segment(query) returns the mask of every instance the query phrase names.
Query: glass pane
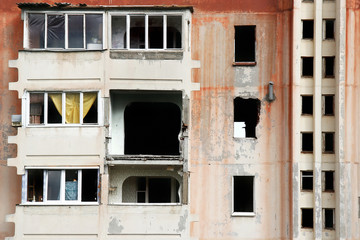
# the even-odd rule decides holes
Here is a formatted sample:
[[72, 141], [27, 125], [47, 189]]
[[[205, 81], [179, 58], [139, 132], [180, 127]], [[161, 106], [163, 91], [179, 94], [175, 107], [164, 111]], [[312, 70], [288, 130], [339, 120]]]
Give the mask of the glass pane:
[[88, 93], [83, 93], [83, 123], [97, 123], [98, 116], [97, 97], [97, 92], [90, 92]]
[[87, 14], [86, 17], [86, 37], [87, 49], [91, 49], [96, 50], [102, 49], [102, 45], [103, 27], [103, 18], [101, 14]]
[[44, 48], [45, 24], [45, 14], [29, 14], [28, 17], [29, 37], [29, 48]]
[[145, 47], [145, 16], [131, 16], [130, 19], [130, 48], [135, 49], [144, 49]]
[[163, 16], [149, 16], [148, 20], [149, 28], [148, 32], [149, 36], [148, 35], [149, 43], [149, 48], [162, 49], [163, 49]]
[[62, 123], [62, 94], [60, 93], [49, 93], [48, 96], [48, 122], [49, 124], [54, 123]]
[[96, 169], [86, 169], [82, 170], [82, 187], [81, 200], [84, 202], [95, 202], [97, 201], [98, 189], [98, 170]]
[[60, 192], [61, 174], [61, 170], [49, 170], [48, 173], [48, 183], [47, 196], [47, 200], [60, 200]]
[[65, 46], [65, 26], [64, 21], [65, 23], [65, 17], [62, 15], [48, 15], [47, 20], [47, 47], [50, 48], [64, 48]]
[[112, 48], [122, 49], [126, 48], [126, 16], [112, 16], [112, 41]]
[[80, 93], [66, 93], [66, 123], [80, 123]]
[[181, 38], [182, 34], [182, 17], [180, 16], [167, 16], [167, 48], [171, 49], [172, 48], [182, 48], [182, 42]]
[[78, 198], [78, 170], [66, 170], [65, 183], [65, 200], [77, 200]]
[[43, 200], [43, 170], [34, 169], [32, 170], [28, 170], [28, 174], [27, 191], [28, 196], [27, 197], [27, 201], [30, 202], [42, 202]]
[[42, 93], [30, 93], [30, 118], [29, 120], [30, 124], [40, 124], [44, 123], [44, 94]]
[[71, 48], [83, 48], [84, 42], [84, 28], [83, 16], [81, 15], [69, 15], [68, 18], [68, 47]]

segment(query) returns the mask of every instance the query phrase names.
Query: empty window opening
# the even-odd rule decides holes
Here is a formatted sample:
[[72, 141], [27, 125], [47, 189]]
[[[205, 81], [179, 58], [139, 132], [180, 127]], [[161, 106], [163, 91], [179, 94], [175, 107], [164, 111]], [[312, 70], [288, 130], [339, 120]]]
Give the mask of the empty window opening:
[[179, 182], [175, 179], [171, 177], [130, 177], [125, 180], [123, 184], [122, 195], [122, 202], [127, 203], [180, 203], [179, 190], [180, 186]]
[[303, 132], [301, 133], [302, 141], [302, 152], [313, 152], [313, 133], [311, 132]]
[[333, 116], [334, 114], [334, 95], [323, 95], [323, 103], [322, 101], [323, 105], [322, 107], [323, 109], [323, 113], [324, 115]]
[[334, 153], [334, 133], [332, 132], [323, 132], [323, 152], [326, 153]]
[[323, 73], [325, 78], [333, 78], [334, 76], [334, 69], [335, 57], [323, 57]]
[[301, 224], [302, 228], [313, 228], [313, 209], [301, 209], [302, 215]]
[[302, 76], [305, 77], [312, 77], [313, 75], [313, 57], [302, 57]]
[[303, 29], [303, 33], [302, 35], [303, 39], [313, 39], [314, 33], [314, 21], [312, 20], [302, 20]]
[[[29, 124], [94, 124], [98, 123], [98, 109], [97, 92], [87, 92], [81, 93], [77, 92], [57, 93], [51, 92], [53, 93], [30, 93], [30, 101]], [[47, 116], [44, 116], [46, 112]]]
[[254, 176], [234, 176], [233, 179], [233, 212], [254, 212]]
[[313, 171], [301, 171], [301, 189], [304, 190], [313, 190]]
[[323, 214], [324, 222], [324, 228], [327, 229], [335, 229], [335, 220], [334, 215], [335, 217], [334, 210], [335, 209], [328, 209], [327, 208], [323, 209], [324, 213], [323, 211], [324, 216]]
[[[112, 42], [112, 48], [117, 49], [127, 49], [129, 40], [129, 49], [181, 49], [182, 16], [164, 15], [129, 15], [127, 16], [111, 16], [112, 24], [111, 28], [112, 32], [111, 36]], [[129, 26], [130, 34], [128, 39], [127, 26]]]
[[27, 202], [39, 202], [56, 201], [60, 203], [77, 202], [96, 202], [98, 193], [98, 169], [86, 169], [48, 170], [31, 169], [27, 171]]
[[251, 138], [256, 138], [256, 127], [259, 121], [260, 107], [260, 99], [245, 99], [238, 97], [234, 99], [234, 137], [239, 138], [244, 138], [242, 137]]
[[256, 30], [256, 26], [235, 26], [235, 62], [255, 62], [255, 55]]
[[334, 171], [323, 171], [322, 174], [323, 187], [323, 191], [334, 191]]
[[124, 117], [125, 121], [125, 154], [141, 154], [164, 155], [179, 155], [179, 143], [178, 136], [180, 131], [181, 121], [181, 112], [179, 107], [175, 103], [159, 102], [133, 102], [126, 106]]
[[324, 20], [324, 39], [334, 39], [335, 33], [335, 20], [333, 19], [326, 19], [328, 20]]
[[313, 96], [301, 96], [302, 100], [302, 114], [305, 115], [312, 115], [313, 113]]

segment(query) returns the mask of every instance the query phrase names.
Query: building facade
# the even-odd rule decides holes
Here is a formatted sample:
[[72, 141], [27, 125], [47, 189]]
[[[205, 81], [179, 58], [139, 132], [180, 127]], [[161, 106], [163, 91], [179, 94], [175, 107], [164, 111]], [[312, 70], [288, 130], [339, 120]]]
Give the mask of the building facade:
[[360, 239], [359, 206], [358, 126], [357, 81], [358, 18], [358, 1], [333, 0], [295, 1], [284, 0], [244, 1], [122, 1], [112, 0], [59, 3], [55, 1], [18, 3], [7, 0], [3, 8], [1, 44], [3, 85], [1, 99], [3, 115], [1, 182], [2, 203], [5, 207], [0, 212], [1, 237], [8, 239], [226, 239]]

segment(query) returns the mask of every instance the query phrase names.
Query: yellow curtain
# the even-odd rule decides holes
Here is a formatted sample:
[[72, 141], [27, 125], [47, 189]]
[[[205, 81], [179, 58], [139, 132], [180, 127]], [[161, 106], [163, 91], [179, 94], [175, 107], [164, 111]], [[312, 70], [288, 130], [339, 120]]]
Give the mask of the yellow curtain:
[[[68, 123], [80, 123], [80, 93], [66, 93], [66, 117], [65, 122]], [[85, 117], [94, 103], [97, 97], [97, 93], [95, 92], [91, 92], [89, 93], [84, 93], [83, 96], [83, 118]], [[62, 115], [62, 94], [60, 93], [52, 93], [54, 94], [49, 94], [49, 96], [52, 100], [58, 112]]]

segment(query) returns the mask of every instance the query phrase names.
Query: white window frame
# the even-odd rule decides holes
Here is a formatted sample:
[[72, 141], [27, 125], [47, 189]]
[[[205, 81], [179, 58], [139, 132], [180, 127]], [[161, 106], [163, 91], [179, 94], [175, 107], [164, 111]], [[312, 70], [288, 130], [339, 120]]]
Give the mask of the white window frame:
[[[102, 46], [101, 51], [106, 47], [105, 44], [106, 40], [105, 35], [106, 37], [106, 33], [105, 13], [100, 11], [93, 11], [95, 12], [87, 11], [70, 11], [72, 12], [66, 11], [25, 11], [24, 29], [23, 44], [24, 49], [39, 50], [70, 50], [74, 51], [78, 50], [82, 51], [87, 50], [85, 51], [90, 51], [90, 49], [87, 49], [86, 42], [86, 20], [85, 15], [90, 14], [102, 14], [102, 29], [103, 27], [102, 36]], [[65, 40], [65, 44], [64, 48], [47, 48], [47, 15], [65, 15], [64, 25], [65, 29], [65, 34], [64, 36]], [[29, 43], [29, 23], [28, 18], [29, 14], [44, 14], [45, 21], [44, 36], [44, 48], [30, 48]], [[83, 30], [84, 42], [83, 48], [68, 48], [68, 15], [83, 15], [84, 22], [83, 26]]]
[[[157, 12], [151, 12], [153, 13], [145, 12], [110, 12], [108, 20], [109, 26], [108, 25], [109, 39], [109, 48], [113, 50], [119, 50], [142, 51], [183, 51], [185, 48], [185, 31], [186, 27], [185, 20], [185, 14], [183, 11], [171, 12], [166, 12], [161, 11]], [[130, 34], [126, 35], [126, 48], [112, 48], [112, 16], [122, 16], [126, 17], [126, 33], [130, 33], [130, 16], [145, 16], [145, 49], [135, 48], [130, 48]], [[155, 16], [163, 16], [163, 48], [149, 48], [148, 23], [149, 15], [150, 17]], [[177, 16], [181, 17], [181, 24], [182, 22], [181, 31], [181, 48], [173, 48], [167, 49], [167, 16]]]
[[[100, 90], [78, 91], [32, 91], [26, 92], [26, 112], [25, 110], [26, 116], [26, 127], [42, 127], [46, 126], [50, 127], [57, 126], [99, 126], [102, 124], [101, 119], [102, 106], [100, 100]], [[80, 99], [80, 123], [65, 123], [65, 119], [66, 97], [66, 93], [80, 93]], [[44, 123], [40, 124], [30, 124], [30, 93], [40, 93], [44, 94]], [[83, 93], [87, 93], [90, 92], [96, 92], [97, 94], [97, 123], [83, 123]], [[62, 93], [62, 123], [48, 123], [48, 93]]]
[[[22, 185], [22, 205], [98, 205], [100, 201], [99, 200], [99, 194], [100, 190], [98, 186], [97, 191], [98, 196], [97, 201], [89, 202], [81, 202], [82, 186], [82, 170], [89, 169], [97, 169], [97, 182], [99, 183], [100, 180], [99, 169], [98, 167], [90, 167], [74, 168], [70, 167], [60, 168], [51, 168], [33, 167], [24, 169], [26, 170], [22, 180], [23, 184]], [[28, 170], [32, 170], [35, 169], [43, 170], [43, 202], [31, 202], [27, 201], [27, 197], [28, 185], [27, 187], [28, 179]], [[77, 200], [65, 200], [65, 170], [78, 170], [78, 195]], [[56, 170], [61, 171], [60, 194], [60, 200], [47, 200], [47, 195], [48, 175], [48, 171], [53, 171]]]
[[[235, 175], [233, 176], [232, 177], [232, 186], [231, 190], [232, 192], [232, 196], [231, 203], [232, 201], [232, 206], [231, 210], [232, 212], [231, 216], [236, 217], [252, 217], [256, 216], [256, 212], [255, 211], [256, 207], [255, 202], [255, 176], [253, 175]], [[237, 177], [244, 177], [242, 176], [248, 177], [252, 177], [253, 181], [253, 197], [252, 195], [253, 201], [253, 211], [251, 212], [235, 212], [234, 207], [234, 195], [235, 191], [234, 186], [234, 178]]]

